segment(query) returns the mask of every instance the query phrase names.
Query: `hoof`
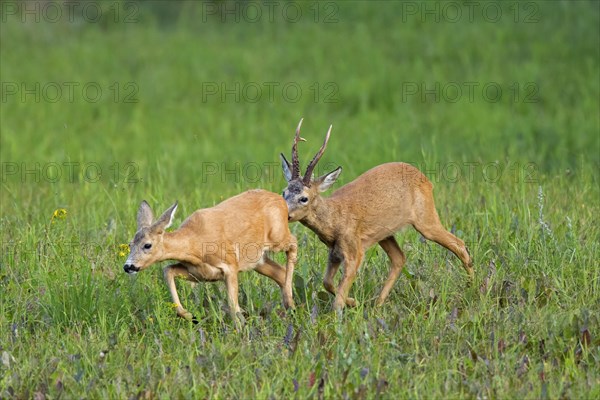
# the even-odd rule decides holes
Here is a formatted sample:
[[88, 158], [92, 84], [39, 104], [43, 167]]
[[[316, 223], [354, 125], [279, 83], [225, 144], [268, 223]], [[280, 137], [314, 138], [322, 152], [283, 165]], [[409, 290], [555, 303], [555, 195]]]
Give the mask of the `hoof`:
[[334, 303], [332, 307], [333, 311], [334, 311], [339, 314], [341, 314], [344, 308], [345, 304], [341, 303], [335, 302]]
[[295, 309], [295, 304], [293, 300], [289, 300], [291, 301], [284, 301], [284, 308], [287, 310], [291, 309]]
[[196, 323], [198, 322], [196, 318], [193, 315], [193, 314], [188, 311], [184, 310], [182, 312], [178, 311], [177, 314], [179, 317]]
[[235, 316], [235, 319], [236, 325], [244, 326], [246, 324], [246, 320], [242, 312], [237, 312]]
[[346, 305], [349, 307], [356, 307], [357, 305], [357, 303], [354, 298], [352, 298], [348, 297], [346, 300]]
[[292, 318], [296, 316], [297, 315], [296, 310], [293, 306], [292, 308], [290, 308], [286, 309], [286, 313], [287, 317], [292, 317]]

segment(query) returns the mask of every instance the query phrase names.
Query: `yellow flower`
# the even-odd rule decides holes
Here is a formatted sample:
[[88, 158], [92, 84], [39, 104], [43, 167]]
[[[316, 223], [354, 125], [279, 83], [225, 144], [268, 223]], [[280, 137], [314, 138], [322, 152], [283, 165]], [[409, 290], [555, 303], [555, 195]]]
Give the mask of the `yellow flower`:
[[170, 303], [170, 306], [173, 308], [177, 308], [179, 307], [177, 303]]
[[119, 257], [124, 257], [130, 252], [130, 248], [128, 244], [120, 244], [119, 247], [119, 251], [118, 253]]
[[53, 224], [56, 219], [62, 220], [67, 218], [67, 210], [63, 208], [59, 208], [54, 211], [51, 218], [51, 221]]

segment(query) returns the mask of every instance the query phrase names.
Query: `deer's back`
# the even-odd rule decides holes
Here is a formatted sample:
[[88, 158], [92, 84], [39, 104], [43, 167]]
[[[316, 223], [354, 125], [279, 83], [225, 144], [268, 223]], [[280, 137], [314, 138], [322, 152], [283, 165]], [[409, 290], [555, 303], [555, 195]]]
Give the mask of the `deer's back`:
[[334, 192], [330, 198], [342, 208], [348, 217], [352, 216], [350, 223], [356, 223], [366, 236], [379, 240], [390, 235], [406, 224], [412, 224], [421, 209], [432, 199], [432, 184], [419, 170], [410, 164], [398, 162], [391, 162], [374, 167]]
[[256, 189], [247, 191], [227, 199], [213, 207], [197, 210], [185, 221], [182, 227], [191, 228], [198, 231], [204, 236], [211, 236], [222, 240], [240, 244], [249, 243], [268, 242], [273, 239], [280, 239], [290, 233], [287, 223], [287, 206], [282, 196], [265, 190]]
[[378, 199], [390, 200], [397, 197], [399, 191], [410, 192], [417, 190], [431, 189], [432, 185], [426, 176], [420, 172], [417, 168], [409, 164], [400, 162], [392, 162], [379, 165], [367, 171], [349, 183], [341, 187], [332, 194], [332, 198], [342, 198], [346, 201], [351, 203], [353, 199], [360, 203], [366, 199], [375, 201]]

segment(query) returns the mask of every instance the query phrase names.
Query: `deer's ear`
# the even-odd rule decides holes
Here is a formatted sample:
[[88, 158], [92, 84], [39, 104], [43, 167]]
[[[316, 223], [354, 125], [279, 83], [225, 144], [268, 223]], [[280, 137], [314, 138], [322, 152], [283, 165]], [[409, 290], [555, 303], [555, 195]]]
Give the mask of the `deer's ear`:
[[158, 233], [162, 233], [171, 226], [178, 204], [176, 201], [171, 207], [164, 212], [152, 226], [153, 231]]
[[315, 184], [316, 184], [319, 192], [323, 192], [329, 189], [335, 182], [338, 178], [342, 171], [342, 167], [340, 166], [333, 171], [326, 174], [320, 177], [315, 180]]
[[286, 181], [289, 182], [292, 178], [291, 166], [290, 164], [283, 154], [284, 153], [280, 153], [280, 157], [282, 164], [282, 168]]
[[148, 227], [152, 224], [153, 218], [153, 214], [151, 208], [148, 203], [144, 200], [140, 205], [137, 214], [137, 220], [138, 230]]

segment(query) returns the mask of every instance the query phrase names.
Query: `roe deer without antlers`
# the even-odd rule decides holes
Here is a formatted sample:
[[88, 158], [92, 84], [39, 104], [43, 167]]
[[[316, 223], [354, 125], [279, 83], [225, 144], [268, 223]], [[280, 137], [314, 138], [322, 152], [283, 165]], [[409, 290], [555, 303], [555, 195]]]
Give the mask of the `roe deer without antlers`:
[[[386, 163], [373, 168], [337, 190], [327, 199], [319, 194], [331, 187], [341, 173], [341, 167], [313, 180], [312, 172], [325, 150], [331, 133], [331, 126], [320, 149], [308, 166], [304, 175], [300, 176], [300, 170], [297, 147], [299, 141], [305, 141], [300, 136], [301, 120], [297, 128], [292, 148], [292, 164], [281, 154], [282, 167], [288, 185], [282, 193], [288, 205], [289, 221], [299, 221], [316, 233], [320, 240], [329, 247], [328, 263], [323, 283], [326, 290], [335, 295], [333, 309], [339, 311], [346, 305], [355, 307], [356, 301], [348, 296], [349, 291], [367, 249], [378, 242], [391, 260], [391, 269], [377, 302], [380, 306], [385, 300], [398, 277], [405, 262], [405, 256], [394, 237], [394, 233], [406, 225], [411, 225], [426, 238], [434, 241], [453, 252], [461, 261], [470, 278], [474, 276], [471, 258], [463, 241], [446, 230], [441, 224], [434, 204], [432, 184], [418, 169], [409, 164], [398, 162]], [[342, 261], [344, 264], [344, 274], [336, 290], [333, 279]]]
[[[230, 311], [235, 322], [240, 310], [238, 302], [238, 272], [254, 269], [261, 274], [273, 279], [281, 288], [285, 308], [295, 307], [292, 296], [292, 279], [297, 253], [297, 240], [290, 232], [287, 220], [287, 205], [280, 195], [262, 190], [251, 190], [228, 199], [211, 208], [197, 210], [186, 219], [178, 229], [172, 232], [164, 232], [171, 225], [177, 206], [176, 202], [155, 221], [150, 207], [146, 201], [141, 202], [137, 215], [137, 231], [131, 243], [131, 250], [124, 266], [125, 273], [135, 273], [163, 260], [174, 260], [179, 261], [164, 268], [164, 275], [179, 317], [195, 321], [192, 314], [183, 308], [178, 296], [174, 279], [178, 276], [192, 282], [205, 281], [225, 281]], [[285, 251], [287, 258], [286, 270], [267, 256], [267, 251], [277, 252]]]

